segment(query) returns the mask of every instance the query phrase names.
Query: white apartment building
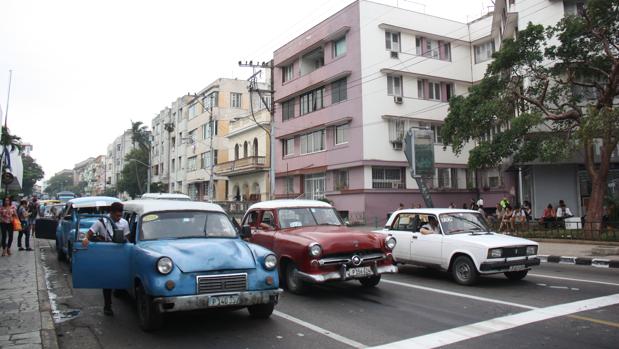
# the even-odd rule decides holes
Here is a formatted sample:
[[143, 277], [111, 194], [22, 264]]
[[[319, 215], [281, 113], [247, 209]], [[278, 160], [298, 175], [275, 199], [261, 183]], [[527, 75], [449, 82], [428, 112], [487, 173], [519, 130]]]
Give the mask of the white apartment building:
[[122, 170], [125, 164], [125, 157], [134, 147], [132, 139], [132, 129], [127, 129], [110, 144], [107, 146], [106, 167], [105, 174], [107, 187], [116, 187], [120, 179]]

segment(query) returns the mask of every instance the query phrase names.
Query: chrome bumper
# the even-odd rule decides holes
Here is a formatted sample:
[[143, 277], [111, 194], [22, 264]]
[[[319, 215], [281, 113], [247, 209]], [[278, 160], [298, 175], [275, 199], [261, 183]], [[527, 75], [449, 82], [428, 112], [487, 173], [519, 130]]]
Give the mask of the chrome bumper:
[[[359, 279], [357, 278], [345, 278], [345, 269], [341, 267], [339, 271], [328, 272], [319, 274], [310, 274], [299, 271], [296, 272], [298, 277], [305, 281], [316, 283], [322, 283], [327, 281], [338, 280], [342, 281], [346, 280]], [[394, 265], [388, 265], [384, 266], [378, 266], [375, 268], [372, 266], [374, 272], [374, 276], [387, 273], [398, 273], [398, 268]]]
[[276, 289], [277, 290], [250, 291], [226, 293], [212, 294], [204, 294], [187, 296], [169, 297], [158, 297], [153, 299], [153, 302], [157, 304], [161, 312], [170, 312], [185, 311], [212, 308], [216, 308], [213, 306], [208, 306], [209, 298], [214, 296], [231, 295], [239, 295], [239, 304], [232, 305], [218, 306], [216, 307], [241, 307], [259, 304], [276, 303], [278, 302], [279, 294], [284, 291], [281, 289]]
[[533, 266], [540, 265], [540, 259], [536, 256], [532, 256], [530, 257], [520, 257], [516, 259], [497, 261], [485, 261], [480, 264], [480, 272], [483, 274], [501, 273], [504, 272], [509, 271], [510, 267], [515, 266], [523, 266], [527, 271]]

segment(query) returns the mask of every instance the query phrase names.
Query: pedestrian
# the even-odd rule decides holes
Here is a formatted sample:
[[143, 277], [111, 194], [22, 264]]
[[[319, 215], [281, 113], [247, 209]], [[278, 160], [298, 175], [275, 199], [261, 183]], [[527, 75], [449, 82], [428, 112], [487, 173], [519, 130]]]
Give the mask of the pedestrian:
[[521, 227], [525, 224], [526, 220], [526, 215], [524, 210], [520, 204], [521, 203], [516, 203], [513, 211], [512, 212], [512, 216], [511, 223], [514, 230], [515, 232], [517, 229], [517, 227]]
[[[115, 230], [122, 230], [125, 238], [130, 234], [128, 222], [122, 218], [123, 210], [123, 204], [119, 202], [115, 202], [111, 204], [110, 209], [109, 219], [100, 218], [91, 226], [82, 242], [83, 247], [88, 247], [91, 240], [94, 242], [111, 242], [113, 238]], [[113, 312], [111, 307], [112, 291], [111, 289], [103, 289], [104, 303], [103, 315], [112, 316]]]
[[512, 221], [512, 215], [513, 213], [511, 205], [508, 202], [502, 211], [502, 217], [501, 222], [499, 227], [499, 231], [500, 233], [505, 225], [506, 229], [505, 233], [509, 234], [513, 230]]
[[530, 222], [532, 219], [532, 210], [531, 203], [527, 200], [525, 200], [523, 204], [523, 209], [525, 213], [527, 227], [529, 226]]
[[542, 217], [542, 224], [543, 222], [545, 228], [549, 228], [548, 227], [553, 225], [556, 220], [556, 214], [552, 204], [549, 203], [545, 209], [544, 209]]
[[[30, 230], [28, 220], [30, 214], [28, 210], [28, 202], [26, 199], [22, 199], [18, 208], [17, 209], [17, 215], [23, 228], [19, 231], [17, 244], [19, 251], [33, 251], [30, 247]], [[25, 243], [26, 244], [22, 245], [22, 237], [25, 237]], [[25, 250], [23, 247], [21, 246], [25, 246]]]
[[15, 209], [11, 202], [11, 198], [7, 196], [3, 199], [3, 204], [0, 208], [0, 226], [2, 237], [1, 243], [2, 249], [2, 256], [10, 256], [11, 254], [10, 248], [12, 244], [13, 238], [13, 219], [17, 217]]
[[499, 203], [504, 210], [509, 203], [509, 199], [508, 201], [507, 197], [503, 197], [500, 201]]
[[398, 209], [396, 210], [401, 210], [405, 209], [404, 204], [402, 203], [400, 203]]
[[30, 235], [34, 236], [35, 230], [35, 226], [36, 220], [39, 215], [39, 206], [38, 199], [36, 195], [33, 195], [31, 201], [28, 206], [28, 210], [30, 215], [28, 219], [28, 223], [30, 231]]
[[452, 202], [451, 201], [448, 208], [450, 209], [454, 209], [455, 207], [454, 203]]
[[422, 205], [419, 203], [417, 203], [415, 207], [416, 208], [422, 208]]
[[478, 207], [479, 207], [483, 208], [484, 206], [484, 200], [480, 197], [477, 201], [476, 203]]
[[556, 211], [556, 217], [557, 221], [562, 221], [567, 218], [573, 217], [573, 215], [570, 209], [566, 205], [564, 201], [565, 200], [559, 200], [559, 206]]

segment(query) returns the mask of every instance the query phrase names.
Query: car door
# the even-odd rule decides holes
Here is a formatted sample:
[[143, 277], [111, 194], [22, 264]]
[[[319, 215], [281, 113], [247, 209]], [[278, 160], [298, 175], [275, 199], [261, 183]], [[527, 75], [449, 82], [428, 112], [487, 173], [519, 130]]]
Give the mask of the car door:
[[262, 246], [271, 250], [273, 249], [276, 230], [275, 216], [273, 210], [265, 210], [260, 212], [258, 216], [258, 224], [256, 224], [255, 229], [252, 235], [252, 241]]
[[[131, 243], [97, 242], [90, 242], [88, 247], [83, 247], [81, 243], [73, 246], [72, 271], [73, 288], [117, 289], [130, 289], [132, 285], [132, 281], [130, 270], [131, 255], [135, 245]], [[109, 219], [107, 216], [102, 219]]]
[[411, 250], [411, 259], [416, 263], [431, 266], [439, 266], [442, 256], [442, 246], [444, 237], [442, 233], [436, 234], [421, 234], [419, 231], [421, 227], [428, 221], [428, 215], [420, 214], [419, 217], [421, 223], [412, 235]]
[[389, 233], [395, 237], [397, 242], [396, 246], [393, 252], [396, 260], [404, 262], [411, 260], [411, 245], [414, 231], [415, 231], [417, 219], [417, 214], [402, 212], [395, 217], [392, 224], [389, 228]]

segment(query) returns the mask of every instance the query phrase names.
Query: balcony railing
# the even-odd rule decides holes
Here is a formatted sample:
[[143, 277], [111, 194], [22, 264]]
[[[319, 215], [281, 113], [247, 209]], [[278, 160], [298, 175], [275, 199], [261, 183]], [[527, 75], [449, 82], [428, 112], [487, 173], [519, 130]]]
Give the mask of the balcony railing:
[[237, 173], [242, 173], [265, 169], [266, 167], [266, 157], [262, 156], [254, 156], [226, 162], [215, 165], [215, 172], [223, 175]]

